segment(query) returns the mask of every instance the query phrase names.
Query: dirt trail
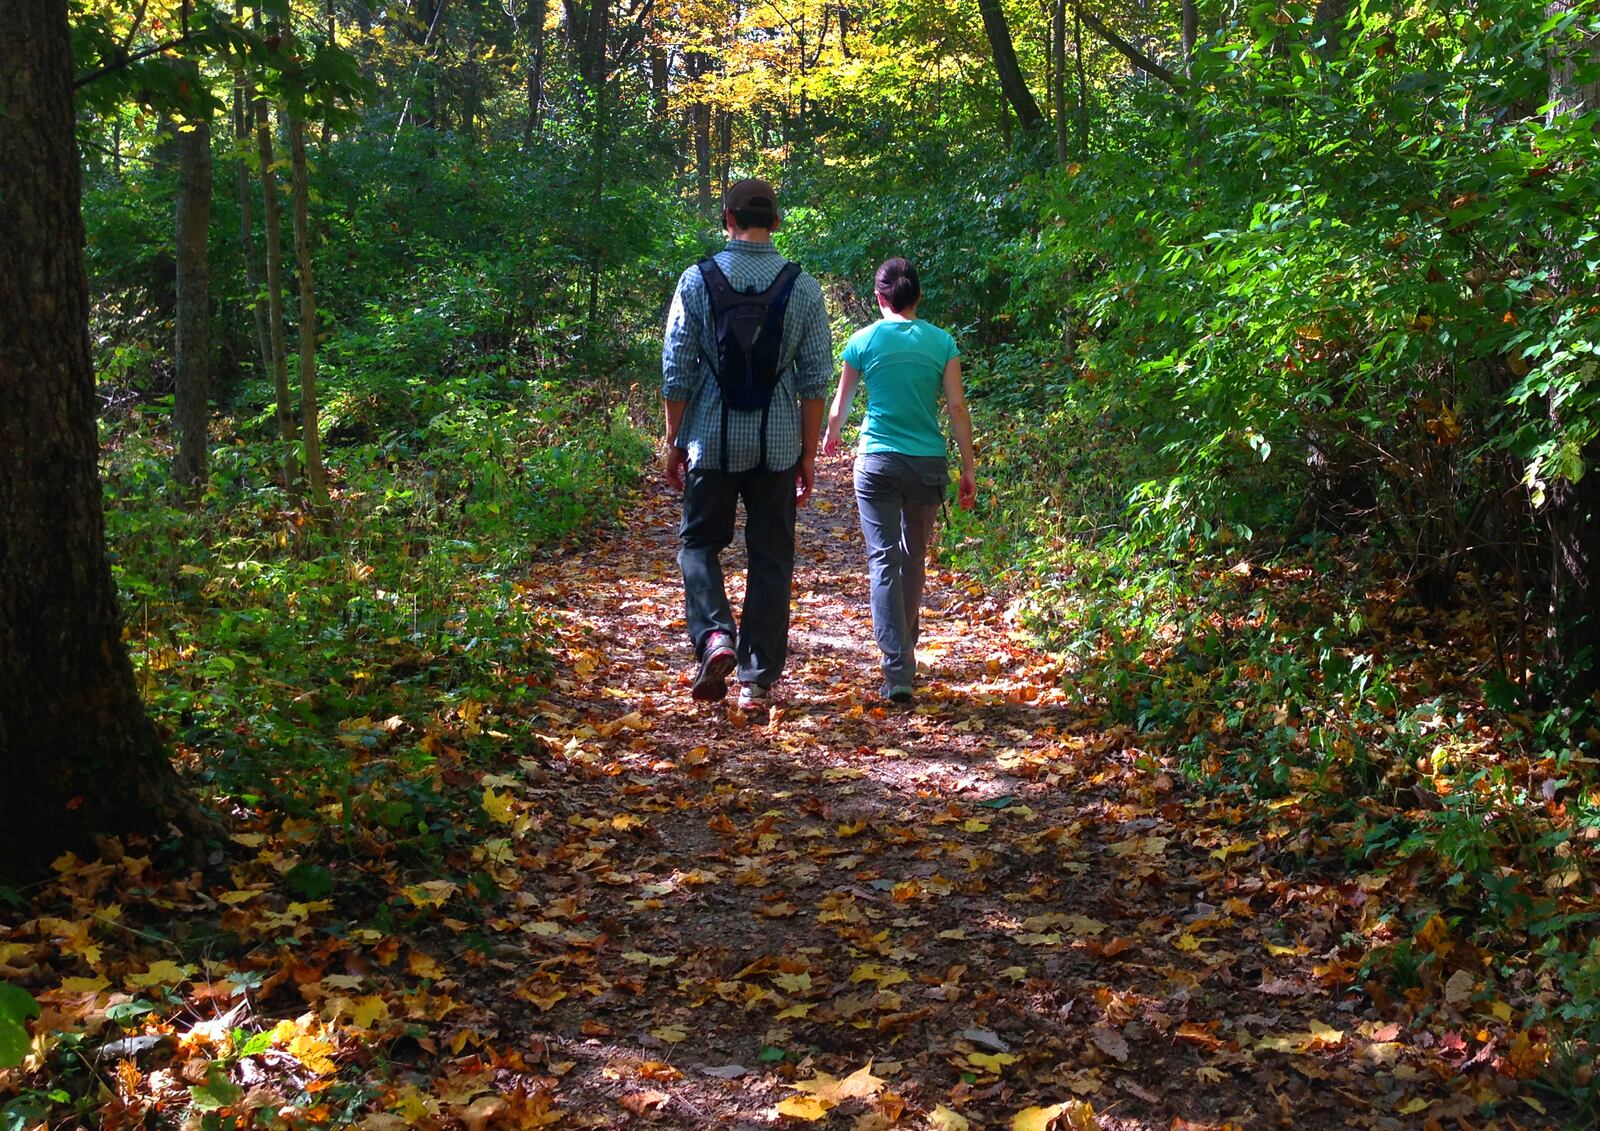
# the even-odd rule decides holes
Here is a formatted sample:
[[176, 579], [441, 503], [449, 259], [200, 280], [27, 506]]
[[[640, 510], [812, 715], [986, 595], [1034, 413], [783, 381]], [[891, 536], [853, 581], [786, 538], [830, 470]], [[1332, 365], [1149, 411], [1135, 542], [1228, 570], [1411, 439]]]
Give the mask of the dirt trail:
[[[775, 1110], [784, 1101], [823, 1127], [1008, 1128], [1019, 1110], [1077, 1099], [1091, 1103], [1102, 1128], [1478, 1126], [1469, 1036], [1459, 1049], [1422, 1048], [1349, 987], [1358, 974], [1340, 959], [1342, 933], [1361, 928], [1362, 887], [1285, 875], [1285, 853], [1227, 832], [1127, 730], [1107, 730], [1060, 692], [1059, 672], [1010, 633], [1002, 599], [933, 566], [924, 634], [927, 681], [914, 709], [872, 704], [877, 669], [847, 463], [826, 462], [814, 506], [801, 514], [787, 703], [766, 722], [690, 701], [675, 535], [677, 497], [650, 483], [624, 529], [581, 551], [535, 563], [530, 601], [555, 608], [564, 650], [545, 716], [547, 754], [524, 763], [544, 810], [539, 873], [523, 877], [519, 898], [530, 919], [462, 982], [482, 1025], [533, 1056], [566, 1126], [746, 1127], [803, 1125]], [[871, 1081], [808, 1101], [793, 1083], [848, 1075], [871, 1062]], [[724, 560], [732, 577], [743, 551], [737, 542]]]

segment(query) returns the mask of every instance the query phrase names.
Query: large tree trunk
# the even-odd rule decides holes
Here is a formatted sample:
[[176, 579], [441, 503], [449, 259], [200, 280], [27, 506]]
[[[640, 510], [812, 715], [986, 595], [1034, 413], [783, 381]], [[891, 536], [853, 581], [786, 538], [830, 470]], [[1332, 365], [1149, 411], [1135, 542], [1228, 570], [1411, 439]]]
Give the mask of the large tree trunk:
[[[191, 500], [197, 499], [206, 475], [210, 389], [209, 339], [210, 305], [208, 242], [212, 191], [211, 125], [209, 111], [188, 114], [176, 124], [179, 179], [176, 206], [175, 421], [177, 437], [173, 475], [180, 495]], [[186, 82], [191, 85], [191, 107], [200, 104], [198, 66], [191, 61], [180, 68]]]
[[[1576, 482], [1564, 478], [1552, 482], [1546, 499], [1551, 540], [1551, 616], [1550, 665], [1562, 698], [1573, 703], [1600, 692], [1600, 442], [1590, 441], [1581, 454], [1583, 473]], [[1570, 45], [1566, 51], [1551, 59], [1549, 123], [1554, 126], [1562, 119], [1586, 114], [1600, 107], [1600, 80], [1578, 82], [1578, 65], [1600, 60], [1600, 38], [1590, 36]], [[1567, 262], [1556, 264], [1557, 276], [1575, 275], [1563, 288], [1570, 293], [1572, 301], [1587, 302], [1576, 289], [1583, 285], [1573, 256], [1567, 252]], [[1552, 0], [1547, 9], [1551, 17], [1581, 6], [1585, 0]], [[1563, 430], [1562, 409], [1552, 401], [1550, 413], [1554, 427]]]
[[1000, 0], [977, 0], [985, 31], [990, 43], [994, 62], [1002, 90], [1023, 128], [1030, 131], [1036, 130], [1042, 124], [1042, 115], [1021, 71]]
[[0, 199], [0, 245], [6, 249], [7, 269], [0, 276], [0, 497], [0, 779], [0, 877], [23, 878], [68, 848], [82, 848], [94, 834], [160, 830], [188, 810], [171, 764], [143, 708], [122, 638], [116, 592], [106, 556], [95, 416], [96, 401], [88, 332], [88, 289], [83, 257], [80, 166], [74, 140], [73, 57], [65, 0], [12, 0], [7, 7], [8, 33], [0, 39]]
[[298, 431], [288, 383], [283, 301], [281, 211], [274, 165], [271, 122], [267, 100], [257, 97], [255, 105], [258, 158], [263, 195], [264, 228], [268, 317], [277, 418], [283, 449], [285, 484], [290, 490], [296, 490], [300, 475], [296, 450]]
[[300, 374], [302, 449], [308, 498], [317, 520], [325, 529], [331, 526], [332, 512], [320, 448], [316, 378], [316, 342], [317, 324], [309, 229], [309, 195], [304, 122], [291, 114], [287, 119], [291, 154], [293, 230], [300, 294], [300, 317], [298, 348]]

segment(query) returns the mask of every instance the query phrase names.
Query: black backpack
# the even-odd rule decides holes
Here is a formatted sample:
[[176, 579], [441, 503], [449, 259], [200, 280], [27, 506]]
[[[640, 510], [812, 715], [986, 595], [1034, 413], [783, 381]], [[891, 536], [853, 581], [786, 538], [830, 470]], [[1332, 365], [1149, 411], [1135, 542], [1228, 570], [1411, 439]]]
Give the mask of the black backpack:
[[696, 264], [707, 289], [717, 348], [717, 358], [709, 359], [722, 397], [721, 469], [728, 470], [728, 419], [730, 411], [761, 411], [759, 469], [766, 470], [767, 421], [772, 395], [780, 376], [780, 354], [785, 314], [800, 267], [788, 262], [764, 291], [736, 292], [714, 259], [708, 256]]

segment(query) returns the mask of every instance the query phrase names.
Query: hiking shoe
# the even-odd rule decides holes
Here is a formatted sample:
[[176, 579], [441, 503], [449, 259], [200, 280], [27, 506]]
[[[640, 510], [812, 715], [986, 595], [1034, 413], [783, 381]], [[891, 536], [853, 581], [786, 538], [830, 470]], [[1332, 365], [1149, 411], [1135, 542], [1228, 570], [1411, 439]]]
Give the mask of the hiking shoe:
[[773, 702], [773, 695], [770, 688], [754, 683], [741, 683], [738, 699], [738, 706], [741, 711], [763, 711], [769, 709]]
[[736, 660], [733, 640], [726, 632], [714, 632], [707, 638], [701, 662], [691, 688], [693, 699], [705, 701], [719, 701], [726, 697], [727, 690], [726, 677], [735, 666]]
[[914, 700], [914, 691], [912, 687], [905, 685], [891, 685], [886, 683], [880, 690], [880, 697], [899, 704], [911, 704]]

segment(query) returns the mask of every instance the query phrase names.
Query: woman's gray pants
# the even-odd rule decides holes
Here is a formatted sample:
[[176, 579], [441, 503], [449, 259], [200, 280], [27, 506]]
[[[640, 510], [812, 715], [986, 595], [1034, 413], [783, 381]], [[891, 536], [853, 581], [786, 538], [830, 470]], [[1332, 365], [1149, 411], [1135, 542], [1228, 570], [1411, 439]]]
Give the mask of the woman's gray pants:
[[874, 635], [882, 657], [884, 682], [891, 687], [912, 687], [916, 671], [915, 648], [919, 633], [919, 614], [925, 581], [925, 558], [937, 512], [948, 487], [948, 465], [945, 457], [915, 457], [884, 452], [858, 455], [854, 470], [854, 483], [869, 568]]

